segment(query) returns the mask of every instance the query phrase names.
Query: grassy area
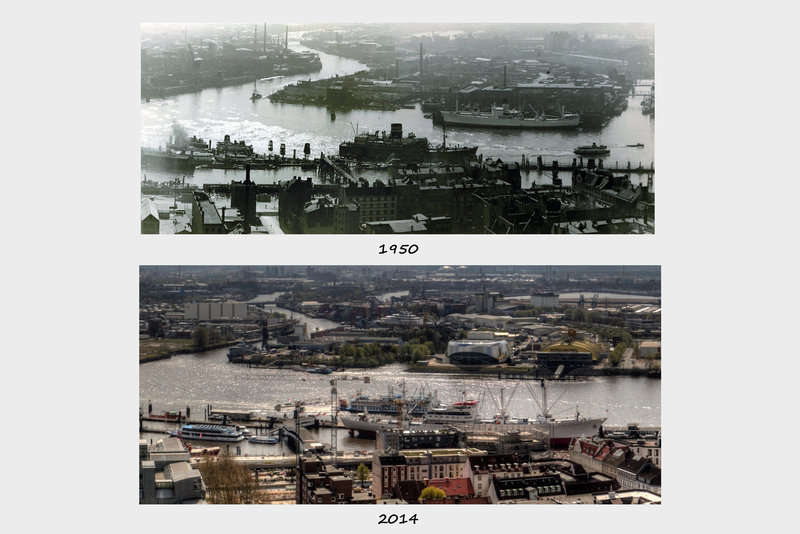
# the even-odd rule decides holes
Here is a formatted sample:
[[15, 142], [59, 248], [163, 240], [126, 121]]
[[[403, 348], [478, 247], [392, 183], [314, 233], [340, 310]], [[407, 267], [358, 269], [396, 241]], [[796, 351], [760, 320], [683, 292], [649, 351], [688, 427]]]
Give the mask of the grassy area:
[[181, 352], [189, 351], [193, 348], [194, 344], [193, 340], [189, 339], [143, 339], [139, 341], [140, 362], [159, 358]]

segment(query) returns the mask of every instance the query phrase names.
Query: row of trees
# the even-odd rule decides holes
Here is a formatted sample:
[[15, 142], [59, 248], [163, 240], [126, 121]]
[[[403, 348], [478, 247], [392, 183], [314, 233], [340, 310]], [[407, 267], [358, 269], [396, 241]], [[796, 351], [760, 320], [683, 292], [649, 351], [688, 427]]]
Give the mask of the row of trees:
[[232, 331], [227, 328], [223, 331], [216, 327], [209, 328], [204, 326], [199, 326], [195, 328], [192, 337], [193, 343], [197, 348], [202, 350], [224, 342], [232, 341], [236, 337]]
[[363, 368], [372, 367], [398, 362], [416, 362], [431, 355], [430, 347], [426, 344], [419, 344], [405, 343], [399, 347], [392, 345], [383, 346], [375, 343], [361, 345], [347, 344], [339, 347], [336, 358], [332, 362], [336, 366]]

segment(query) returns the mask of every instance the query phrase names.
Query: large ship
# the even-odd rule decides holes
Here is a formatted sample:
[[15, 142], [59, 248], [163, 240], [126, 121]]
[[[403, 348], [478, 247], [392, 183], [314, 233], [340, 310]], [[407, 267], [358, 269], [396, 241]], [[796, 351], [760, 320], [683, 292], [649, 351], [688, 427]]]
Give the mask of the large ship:
[[[421, 421], [418, 417], [412, 420], [413, 410], [408, 410], [404, 417], [389, 417], [363, 412], [354, 416], [348, 415], [340, 415], [339, 419], [352, 435], [355, 430], [361, 436], [367, 436], [376, 435], [381, 429], [396, 428], [435, 428], [435, 425], [473, 422], [477, 421], [477, 411], [478, 401], [472, 400], [464, 400], [447, 405], [438, 402], [422, 415]], [[406, 405], [402, 401], [399, 405]], [[413, 407], [413, 403], [407, 407]]]
[[475, 111], [441, 111], [442, 117], [445, 125], [499, 128], [534, 129], [562, 129], [577, 128], [580, 123], [580, 114], [562, 113], [558, 116], [551, 116], [540, 114], [530, 117], [525, 116], [521, 111], [509, 109], [508, 104], [498, 107], [492, 107], [489, 112]]
[[[597, 434], [606, 418], [588, 418], [581, 416], [577, 409], [575, 417], [563, 418], [553, 418], [548, 405], [547, 392], [545, 381], [541, 380], [542, 400], [539, 406], [541, 413], [534, 418], [514, 418], [507, 415], [506, 410], [506, 403], [503, 398], [503, 391], [501, 389], [500, 412], [491, 419], [483, 419], [475, 422], [451, 423], [455, 427], [468, 432], [477, 432], [491, 430], [507, 432], [512, 431], [524, 431], [528, 429], [539, 435], [546, 434], [552, 447], [568, 446], [572, 438], [579, 437], [590, 437]], [[531, 388], [531, 393], [536, 399], [536, 395]]]
[[410, 425], [420, 425], [420, 421], [402, 420], [398, 418], [388, 418], [384, 416], [372, 415], [364, 413], [353, 415], [337, 415], [338, 419], [352, 436], [356, 431], [360, 437], [374, 437], [381, 429], [398, 428], [410, 428]]
[[443, 405], [431, 408], [428, 412], [423, 415], [423, 422], [433, 424], [446, 424], [469, 423], [477, 421], [477, 415], [478, 401], [474, 400], [463, 400], [447, 405]]
[[239, 431], [235, 427], [222, 425], [204, 424], [187, 424], [182, 426], [180, 430], [174, 431], [170, 431], [170, 435], [184, 439], [197, 439], [207, 441], [213, 441], [236, 442], [244, 440], [245, 436]]
[[439, 405], [435, 394], [422, 394], [406, 397], [405, 392], [401, 395], [395, 395], [390, 385], [388, 394], [376, 397], [359, 394], [348, 399], [344, 398], [339, 399], [339, 411], [355, 413], [374, 414], [396, 416], [401, 412], [408, 417], [423, 416], [431, 407]]
[[403, 164], [416, 163], [441, 163], [462, 164], [476, 159], [477, 147], [448, 146], [444, 143], [437, 147], [431, 146], [426, 137], [416, 137], [412, 132], [403, 138], [402, 123], [392, 123], [389, 135], [385, 132], [366, 133], [356, 134], [354, 141], [342, 142], [339, 147], [339, 156], [362, 161], [374, 161], [385, 162], [394, 160]]

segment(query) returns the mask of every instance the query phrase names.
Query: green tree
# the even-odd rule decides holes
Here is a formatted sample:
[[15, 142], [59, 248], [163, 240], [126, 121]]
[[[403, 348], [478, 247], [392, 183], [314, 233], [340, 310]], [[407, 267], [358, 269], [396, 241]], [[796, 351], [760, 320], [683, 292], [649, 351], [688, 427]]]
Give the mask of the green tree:
[[446, 498], [446, 493], [441, 489], [437, 487], [433, 486], [428, 486], [421, 492], [419, 497], [420, 501], [431, 500], [440, 500]]
[[356, 478], [360, 481], [362, 489], [364, 486], [364, 482], [368, 479], [370, 475], [370, 471], [368, 467], [364, 463], [360, 463], [356, 469]]
[[205, 349], [209, 344], [209, 334], [208, 329], [202, 326], [197, 326], [193, 334], [193, 341], [196, 346], [201, 349]]
[[609, 355], [608, 361], [613, 367], [617, 367], [621, 363], [623, 355], [627, 347], [626, 343], [622, 342], [617, 345]]
[[209, 503], [216, 504], [256, 504], [257, 487], [256, 483], [248, 468], [242, 465], [237, 464], [229, 454], [225, 453], [215, 458], [210, 457], [198, 465], [201, 474], [206, 487], [206, 498]]

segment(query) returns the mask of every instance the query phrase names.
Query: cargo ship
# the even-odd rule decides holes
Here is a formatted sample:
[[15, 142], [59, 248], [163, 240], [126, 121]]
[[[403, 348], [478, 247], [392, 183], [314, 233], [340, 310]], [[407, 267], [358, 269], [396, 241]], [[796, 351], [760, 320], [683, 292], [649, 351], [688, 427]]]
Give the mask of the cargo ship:
[[501, 107], [492, 107], [489, 112], [475, 111], [441, 111], [442, 117], [445, 125], [497, 128], [538, 129], [564, 129], [577, 128], [580, 124], [580, 114], [562, 113], [558, 116], [549, 116], [542, 114], [538, 114], [532, 117], [526, 117], [521, 111], [509, 109], [508, 104], [505, 104]]
[[339, 156], [360, 161], [376, 161], [383, 162], [395, 160], [403, 164], [414, 163], [445, 163], [458, 164], [471, 161], [476, 159], [477, 147], [446, 146], [445, 142], [441, 146], [433, 147], [425, 137], [417, 137], [411, 132], [404, 138], [402, 123], [392, 123], [389, 135], [385, 132], [366, 133], [356, 134], [354, 140], [341, 143], [339, 147]]

